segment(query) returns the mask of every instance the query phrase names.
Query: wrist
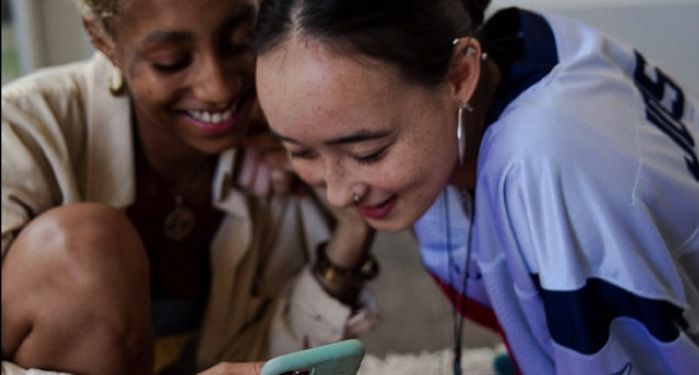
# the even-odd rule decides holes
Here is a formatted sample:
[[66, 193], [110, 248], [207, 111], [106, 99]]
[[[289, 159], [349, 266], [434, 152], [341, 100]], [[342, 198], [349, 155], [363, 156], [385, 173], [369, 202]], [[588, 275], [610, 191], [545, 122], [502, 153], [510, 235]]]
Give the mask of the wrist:
[[328, 293], [347, 305], [353, 306], [365, 282], [374, 278], [378, 275], [379, 269], [378, 263], [374, 257], [369, 254], [361, 265], [353, 267], [347, 267], [333, 263], [327, 256], [326, 251], [327, 243], [322, 243], [317, 248], [316, 259], [313, 269], [313, 274], [322, 286]]
[[332, 238], [325, 244], [323, 244], [326, 257], [331, 263], [344, 268], [353, 268], [361, 266], [368, 258], [371, 245], [373, 241], [375, 232], [373, 228], [369, 227], [365, 222], [351, 224], [347, 223], [338, 224], [334, 229]]
[[313, 268], [326, 279], [333, 281], [341, 281], [350, 284], [360, 284], [376, 277], [379, 271], [379, 265], [375, 257], [368, 253], [362, 263], [355, 266], [346, 266], [335, 263], [326, 255], [327, 243], [320, 243], [316, 250], [316, 261]]

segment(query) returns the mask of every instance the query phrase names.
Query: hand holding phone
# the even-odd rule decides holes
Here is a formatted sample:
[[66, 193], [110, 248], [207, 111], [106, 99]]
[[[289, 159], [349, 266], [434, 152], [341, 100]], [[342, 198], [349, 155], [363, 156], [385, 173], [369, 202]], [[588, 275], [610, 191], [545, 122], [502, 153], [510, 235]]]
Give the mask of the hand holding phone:
[[359, 368], [365, 352], [364, 344], [359, 339], [350, 339], [330, 344], [316, 347], [279, 356], [267, 361], [262, 368], [261, 375], [355, 375]]

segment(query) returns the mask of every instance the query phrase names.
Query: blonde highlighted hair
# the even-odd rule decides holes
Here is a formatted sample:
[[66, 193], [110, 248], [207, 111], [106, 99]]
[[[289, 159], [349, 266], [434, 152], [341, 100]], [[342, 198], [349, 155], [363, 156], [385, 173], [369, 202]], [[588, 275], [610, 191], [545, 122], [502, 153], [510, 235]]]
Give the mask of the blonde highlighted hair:
[[91, 21], [100, 28], [99, 32], [109, 39], [111, 35], [108, 21], [116, 15], [120, 4], [124, 0], [75, 0], [81, 15], [86, 20]]

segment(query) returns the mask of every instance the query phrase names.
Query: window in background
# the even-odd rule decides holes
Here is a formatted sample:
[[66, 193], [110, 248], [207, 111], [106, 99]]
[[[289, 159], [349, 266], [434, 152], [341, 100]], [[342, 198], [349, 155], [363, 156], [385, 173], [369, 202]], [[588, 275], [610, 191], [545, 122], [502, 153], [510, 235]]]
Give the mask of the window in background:
[[1, 46], [2, 54], [2, 69], [1, 76], [3, 85], [7, 82], [19, 76], [20, 70], [19, 56], [15, 36], [15, 29], [13, 21], [11, 5], [9, 0], [2, 0], [1, 6], [2, 18], [2, 42]]

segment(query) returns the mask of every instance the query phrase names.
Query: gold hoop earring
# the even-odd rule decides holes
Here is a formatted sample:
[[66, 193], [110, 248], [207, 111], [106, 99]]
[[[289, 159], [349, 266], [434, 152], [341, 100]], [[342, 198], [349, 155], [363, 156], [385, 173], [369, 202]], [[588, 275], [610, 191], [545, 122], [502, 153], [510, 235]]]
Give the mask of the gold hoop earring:
[[108, 84], [108, 88], [113, 97], [117, 97], [121, 95], [125, 92], [126, 87], [126, 83], [120, 71], [115, 66], [111, 72]]

